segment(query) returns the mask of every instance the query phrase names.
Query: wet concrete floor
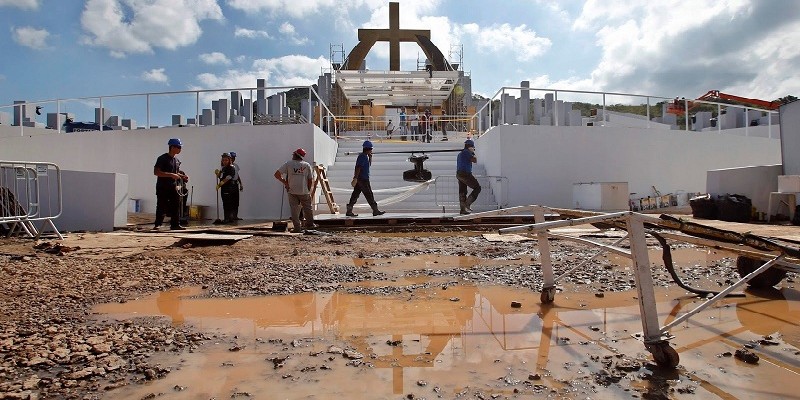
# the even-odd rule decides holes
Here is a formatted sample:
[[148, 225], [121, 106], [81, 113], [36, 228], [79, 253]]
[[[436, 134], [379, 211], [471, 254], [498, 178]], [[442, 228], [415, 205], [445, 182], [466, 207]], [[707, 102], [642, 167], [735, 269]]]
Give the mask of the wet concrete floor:
[[[499, 286], [452, 285], [453, 278], [401, 277], [387, 282], [359, 282], [360, 286], [405, 285], [424, 282], [436, 284], [397, 295], [371, 296], [341, 292], [230, 299], [204, 298], [200, 288], [180, 288], [122, 304], [107, 304], [96, 307], [99, 319], [165, 316], [175, 325], [188, 324], [215, 337], [211, 342], [194, 352], [155, 355], [152, 361], [173, 370], [164, 378], [141, 385], [131, 385], [108, 392], [107, 398], [142, 398], [152, 393], [163, 399], [192, 398], [298, 398], [321, 399], [356, 398], [447, 398], [473, 398], [477, 392], [502, 398], [534, 394], [556, 398], [681, 398], [704, 399], [800, 398], [800, 291], [786, 285], [778, 290], [749, 292], [743, 297], [725, 299], [672, 330], [672, 344], [682, 358], [677, 371], [665, 371], [649, 366], [627, 374], [618, 383], [598, 384], [597, 375], [602, 374], [604, 357], [618, 355], [645, 362], [652, 358], [632, 335], [642, 330], [635, 291], [605, 293], [601, 299], [590, 293], [561, 292], [552, 306], [541, 306], [538, 292]], [[494, 261], [465, 257], [428, 255], [393, 259], [351, 260], [357, 265], [386, 270], [461, 267]], [[702, 302], [673, 286], [656, 290], [661, 325], [697, 307]], [[674, 253], [676, 262], [702, 266], [729, 255], [699, 250]], [[759, 345], [755, 351], [762, 358], [757, 366], [745, 363], [727, 355], [767, 336], [769, 345]], [[344, 357], [339, 349], [349, 349], [364, 355], [363, 359]], [[522, 303], [518, 309], [511, 306], [512, 301]]]

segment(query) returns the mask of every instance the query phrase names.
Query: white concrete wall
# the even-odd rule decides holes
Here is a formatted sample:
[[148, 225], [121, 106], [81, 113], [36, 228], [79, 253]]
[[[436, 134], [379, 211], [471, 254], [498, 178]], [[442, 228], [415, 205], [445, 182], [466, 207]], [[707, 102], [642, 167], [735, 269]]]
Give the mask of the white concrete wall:
[[115, 227], [124, 227], [127, 222], [127, 203], [128, 177], [123, 174], [77, 171], [61, 170], [62, 188], [70, 188], [62, 191], [63, 210], [61, 216], [53, 221], [59, 231], [75, 231], [79, 230], [92, 231], [111, 231]]
[[782, 132], [782, 154], [784, 170], [783, 175], [800, 175], [800, 101], [796, 101], [780, 107], [780, 125]]
[[597, 127], [500, 126], [492, 129], [477, 139], [476, 146], [479, 163], [485, 164], [487, 175], [507, 176], [509, 180], [509, 197], [511, 206], [537, 204], [559, 207], [570, 207], [572, 203], [572, 184], [582, 182], [628, 182], [630, 192], [650, 195], [654, 186], [663, 194], [681, 191], [702, 192], [706, 191], [706, 171], [724, 168], [780, 164], [780, 141], [773, 139], [676, 131]]
[[778, 188], [778, 177], [782, 172], [782, 165], [778, 164], [776, 165], [771, 165], [713, 170], [707, 171], [707, 181], [706, 192], [717, 195], [734, 194], [744, 195], [751, 199], [753, 206], [760, 212], [768, 212], [769, 192], [776, 192]]
[[[151, 213], [155, 211], [155, 178], [153, 168], [156, 158], [168, 150], [166, 143], [170, 137], [180, 137], [184, 143], [183, 151], [178, 157], [182, 163], [182, 169], [190, 176], [189, 187], [193, 187], [193, 204], [209, 206], [213, 216], [216, 204], [216, 179], [213, 172], [219, 165], [221, 153], [233, 150], [237, 152], [237, 159], [245, 188], [241, 195], [240, 216], [247, 219], [258, 218], [270, 219], [279, 217], [283, 188], [272, 175], [300, 146], [308, 151], [307, 161], [330, 164], [335, 156], [336, 143], [314, 125], [245, 125], [197, 127], [173, 127], [145, 130], [38, 135], [27, 135], [33, 129], [25, 129], [26, 136], [0, 137], [0, 160], [25, 160], [54, 162], [63, 170], [121, 173], [129, 175], [128, 197], [141, 199], [142, 211]], [[118, 207], [127, 208], [126, 201]], [[65, 186], [64, 191], [75, 190]]]

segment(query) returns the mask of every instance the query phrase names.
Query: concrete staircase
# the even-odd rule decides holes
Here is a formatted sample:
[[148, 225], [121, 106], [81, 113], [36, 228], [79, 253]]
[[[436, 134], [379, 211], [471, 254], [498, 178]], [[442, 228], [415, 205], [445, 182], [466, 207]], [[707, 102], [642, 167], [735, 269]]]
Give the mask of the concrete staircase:
[[[397, 195], [399, 191], [381, 192], [381, 189], [388, 189], [412, 186], [419, 183], [403, 181], [402, 173], [415, 167], [408, 160], [411, 151], [418, 152], [436, 150], [462, 149], [464, 139], [457, 136], [446, 142], [425, 143], [395, 140], [374, 140], [374, 153], [370, 173], [370, 181], [377, 201]], [[382, 210], [390, 212], [458, 212], [457, 182], [455, 178], [456, 159], [459, 152], [428, 153], [429, 158], [423, 165], [432, 173], [433, 179], [438, 179], [439, 189], [433, 184], [401, 202], [379, 206]], [[329, 168], [327, 175], [334, 192], [334, 198], [343, 213], [352, 191], [350, 184], [353, 175], [356, 158], [362, 150], [362, 140], [340, 140], [335, 164]], [[499, 208], [490, 187], [484, 182], [485, 168], [480, 164], [474, 164], [473, 172], [482, 184], [482, 191], [479, 198], [472, 206], [473, 211], [484, 211]], [[357, 203], [367, 204], [362, 194]], [[410, 152], [395, 154], [379, 154], [383, 152]], [[357, 207], [356, 212], [366, 210]]]

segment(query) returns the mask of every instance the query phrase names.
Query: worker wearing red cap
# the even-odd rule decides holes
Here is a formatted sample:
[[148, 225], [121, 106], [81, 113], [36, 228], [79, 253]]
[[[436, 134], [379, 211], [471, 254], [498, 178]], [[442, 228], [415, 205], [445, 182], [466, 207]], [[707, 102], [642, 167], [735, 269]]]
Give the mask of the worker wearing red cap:
[[[313, 183], [313, 177], [310, 164], [302, 159], [306, 156], [306, 150], [299, 148], [292, 153], [292, 159], [276, 170], [274, 175], [276, 179], [282, 182], [287, 191], [288, 200], [290, 207], [293, 226], [292, 232], [299, 233], [303, 233], [303, 228], [310, 229], [314, 227], [313, 218], [313, 213], [310, 194]], [[301, 208], [305, 223], [301, 224], [300, 217]]]

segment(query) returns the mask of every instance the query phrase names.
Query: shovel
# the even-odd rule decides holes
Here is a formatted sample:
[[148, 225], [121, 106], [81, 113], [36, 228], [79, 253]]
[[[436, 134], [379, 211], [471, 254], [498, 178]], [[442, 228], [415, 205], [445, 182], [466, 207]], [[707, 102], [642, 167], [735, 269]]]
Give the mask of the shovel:
[[[219, 192], [219, 188], [218, 190], [217, 188], [215, 198], [216, 196], [216, 220], [212, 222], [216, 225], [224, 223], [223, 222], [223, 221], [219, 219], [219, 199], [220, 195]], [[216, 178], [216, 173], [215, 176]]]

